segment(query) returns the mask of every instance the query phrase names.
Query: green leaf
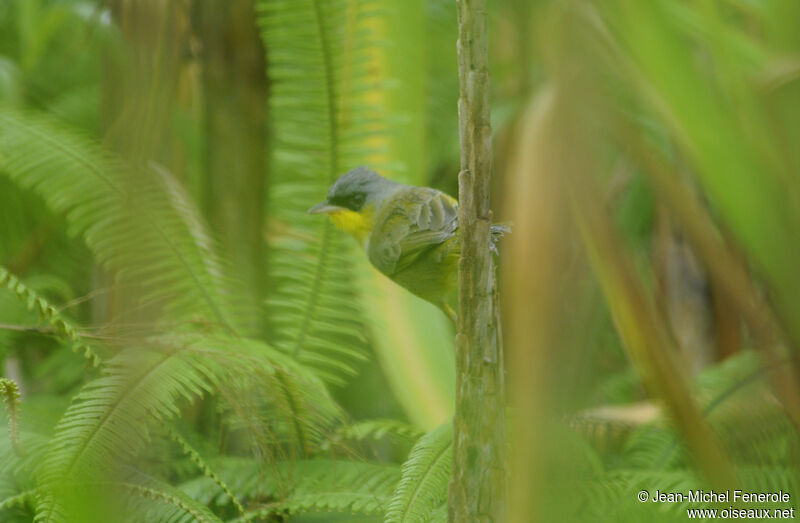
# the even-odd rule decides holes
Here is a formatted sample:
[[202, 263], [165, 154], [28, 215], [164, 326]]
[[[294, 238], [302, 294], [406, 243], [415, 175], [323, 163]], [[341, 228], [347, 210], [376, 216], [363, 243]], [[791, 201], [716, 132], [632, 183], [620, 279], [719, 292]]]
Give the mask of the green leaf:
[[53, 211], [65, 215], [71, 233], [82, 237], [97, 259], [115, 274], [120, 286], [138, 290], [139, 299], [175, 319], [185, 321], [199, 317], [231, 332], [242, 314], [234, 306], [236, 296], [199, 218], [184, 191], [163, 168], [130, 165], [115, 158], [97, 145], [44, 116], [36, 116], [0, 105], [0, 170], [21, 186], [31, 189], [41, 195]]
[[364, 161], [370, 148], [369, 141], [375, 132], [363, 91], [369, 88], [369, 78], [364, 57], [372, 41], [369, 33], [352, 30], [370, 15], [366, 0], [262, 0], [257, 3], [258, 21], [267, 52], [268, 72], [271, 82], [270, 110], [274, 125], [275, 141], [269, 202], [270, 252], [268, 263], [273, 290], [268, 300], [269, 317], [275, 345], [315, 368], [327, 382], [341, 384], [356, 371], [355, 365], [364, 354], [363, 317], [354, 282], [355, 271], [354, 258], [363, 257], [352, 240], [333, 228], [328, 219], [305, 214], [309, 208], [325, 198], [329, 185], [340, 175]]
[[412, 450], [407, 461], [402, 465], [402, 476], [394, 494], [385, 518], [385, 523], [397, 523], [429, 521], [442, 505], [446, 504], [448, 483], [450, 479], [452, 458], [452, 423], [448, 422], [420, 438]]

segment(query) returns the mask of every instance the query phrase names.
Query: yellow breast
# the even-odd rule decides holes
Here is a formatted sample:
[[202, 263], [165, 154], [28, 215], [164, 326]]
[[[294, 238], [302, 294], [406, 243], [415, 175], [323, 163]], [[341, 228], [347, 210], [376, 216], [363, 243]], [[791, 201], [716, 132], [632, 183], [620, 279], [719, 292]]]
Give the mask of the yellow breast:
[[374, 215], [374, 208], [371, 206], [363, 209], [359, 212], [344, 209], [339, 211], [332, 212], [328, 215], [335, 227], [353, 236], [363, 245], [372, 228]]

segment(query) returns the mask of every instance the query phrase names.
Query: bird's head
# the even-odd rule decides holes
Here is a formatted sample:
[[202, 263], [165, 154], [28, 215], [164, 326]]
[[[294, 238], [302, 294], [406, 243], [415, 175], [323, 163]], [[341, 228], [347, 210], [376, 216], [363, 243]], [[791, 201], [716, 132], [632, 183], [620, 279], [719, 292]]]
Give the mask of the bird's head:
[[398, 184], [384, 178], [374, 171], [365, 167], [357, 167], [338, 178], [334, 184], [329, 188], [327, 199], [309, 210], [308, 214], [327, 214], [336, 227], [354, 236], [363, 243], [371, 231], [376, 211], [384, 199], [393, 193]]

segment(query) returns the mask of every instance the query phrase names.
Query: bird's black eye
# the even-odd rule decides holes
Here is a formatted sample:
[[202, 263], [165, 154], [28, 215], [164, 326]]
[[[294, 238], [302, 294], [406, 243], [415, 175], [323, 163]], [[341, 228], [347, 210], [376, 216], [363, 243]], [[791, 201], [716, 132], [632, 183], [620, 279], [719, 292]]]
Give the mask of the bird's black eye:
[[347, 207], [352, 210], [356, 211], [360, 210], [364, 203], [365, 199], [365, 193], [356, 193], [349, 198], [347, 203], [348, 203]]
[[340, 206], [353, 211], [359, 211], [365, 202], [366, 194], [362, 192], [354, 193], [347, 195], [336, 195], [329, 199], [329, 203]]

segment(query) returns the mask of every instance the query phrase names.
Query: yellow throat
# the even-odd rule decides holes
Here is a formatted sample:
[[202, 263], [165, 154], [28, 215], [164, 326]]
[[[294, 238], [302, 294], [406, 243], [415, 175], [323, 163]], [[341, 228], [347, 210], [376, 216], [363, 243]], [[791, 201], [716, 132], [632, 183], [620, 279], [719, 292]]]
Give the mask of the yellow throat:
[[358, 212], [345, 209], [335, 211], [329, 213], [329, 217], [335, 227], [353, 236], [363, 245], [372, 228], [374, 215], [374, 206], [365, 206], [362, 210]]

